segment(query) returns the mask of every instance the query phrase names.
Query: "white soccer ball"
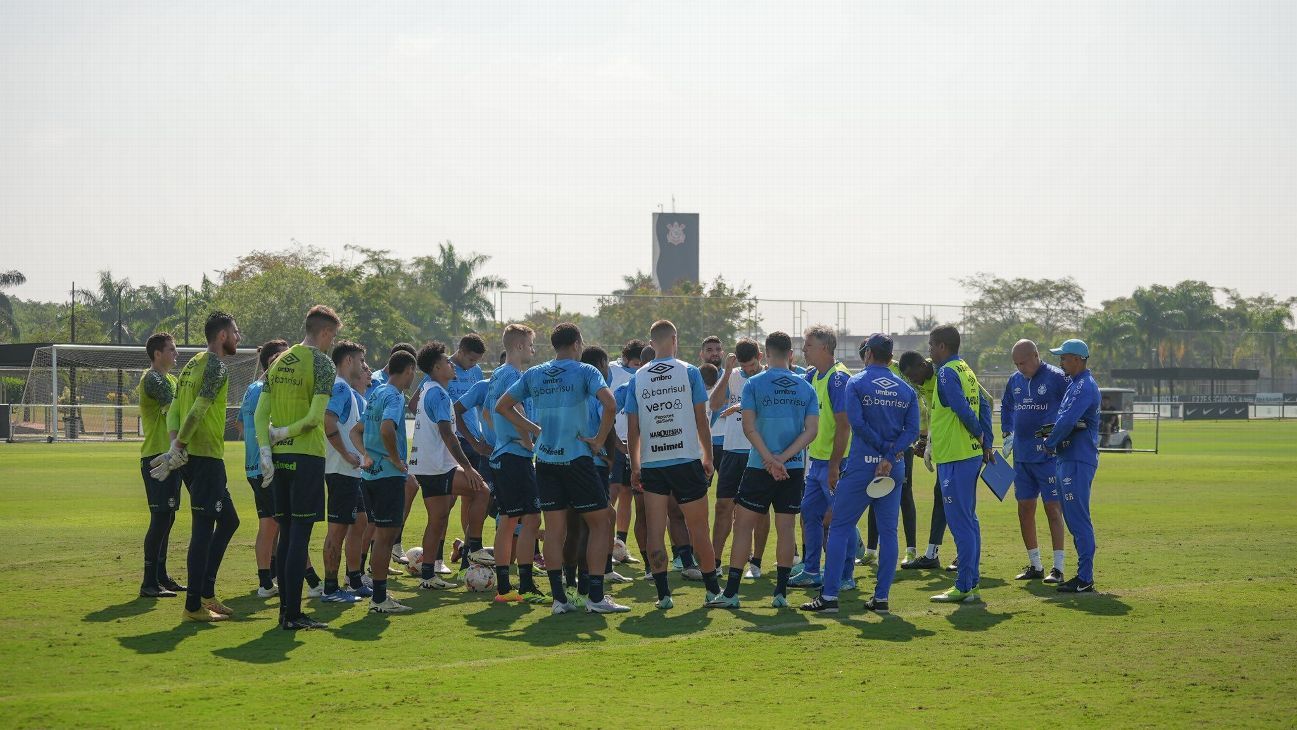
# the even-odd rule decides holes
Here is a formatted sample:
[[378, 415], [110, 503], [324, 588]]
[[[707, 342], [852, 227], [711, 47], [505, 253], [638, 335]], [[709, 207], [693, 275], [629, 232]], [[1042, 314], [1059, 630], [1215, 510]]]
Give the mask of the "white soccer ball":
[[622, 563], [626, 561], [629, 556], [627, 545], [622, 539], [615, 539], [612, 550], [612, 557], [615, 562]]
[[423, 562], [423, 548], [415, 546], [406, 551], [405, 556], [407, 561], [406, 570], [410, 576], [417, 577], [421, 576], [421, 570]]
[[464, 578], [466, 586], [470, 591], [477, 592], [487, 592], [495, 589], [496, 585], [496, 578], [494, 570], [483, 565], [471, 564], [465, 573]]

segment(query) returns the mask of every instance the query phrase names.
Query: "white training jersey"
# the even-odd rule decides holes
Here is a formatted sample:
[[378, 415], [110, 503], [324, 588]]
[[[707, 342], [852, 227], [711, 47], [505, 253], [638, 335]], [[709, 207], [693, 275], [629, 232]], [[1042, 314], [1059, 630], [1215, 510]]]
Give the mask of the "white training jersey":
[[[414, 430], [408, 463], [410, 475], [442, 475], [454, 469], [457, 465], [442, 437], [437, 420], [438, 415], [444, 419], [446, 409], [451, 402], [448, 391], [438, 383], [428, 380], [422, 384], [416, 399], [417, 403], [414, 421]], [[442, 413], [429, 412], [429, 403], [433, 403]]]
[[[609, 366], [610, 380], [609, 387], [610, 391], [615, 393], [618, 387], [632, 379], [635, 373], [635, 369], [625, 365], [620, 360]], [[614, 421], [614, 430], [620, 440], [624, 442], [627, 438], [627, 416], [619, 410]]]
[[[742, 419], [742, 411], [739, 410], [721, 420], [718, 424], [722, 429], [724, 436], [722, 448], [727, 451], [742, 451], [751, 449], [751, 444], [743, 430]], [[727, 400], [723, 410], [740, 403], [743, 389], [748, 379], [740, 366], [736, 366], [730, 373], [727, 385], [728, 389]]]
[[634, 375], [632, 385], [639, 424], [641, 466], [651, 466], [657, 462], [701, 459], [701, 453], [695, 416], [693, 394], [688, 364], [675, 358], [655, 361], [639, 369]]
[[[350, 438], [351, 431], [360, 420], [362, 408], [355, 393], [342, 377], [335, 377], [335, 387], [339, 384], [343, 384], [350, 393], [350, 408], [345, 419], [338, 419], [338, 432], [346, 450], [359, 458], [361, 454], [355, 447]], [[326, 439], [325, 474], [343, 474], [348, 476], [361, 477], [360, 467], [354, 467], [343, 458], [342, 454], [335, 449], [330, 441]]]

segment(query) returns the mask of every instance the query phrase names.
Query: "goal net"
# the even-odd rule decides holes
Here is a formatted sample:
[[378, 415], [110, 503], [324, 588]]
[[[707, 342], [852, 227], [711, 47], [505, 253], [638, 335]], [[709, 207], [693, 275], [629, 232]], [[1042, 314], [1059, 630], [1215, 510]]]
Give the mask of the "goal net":
[[[90, 345], [53, 345], [36, 349], [29, 369], [21, 401], [13, 405], [10, 412], [10, 433], [13, 440], [71, 441], [75, 442], [143, 439], [139, 415], [137, 385], [150, 363], [144, 346]], [[233, 357], [223, 358], [229, 375], [228, 402], [226, 415], [227, 439], [232, 438], [243, 393], [257, 375], [257, 353], [255, 349], [240, 349]], [[193, 357], [202, 352], [203, 348], [183, 347], [179, 349], [174, 375]]]

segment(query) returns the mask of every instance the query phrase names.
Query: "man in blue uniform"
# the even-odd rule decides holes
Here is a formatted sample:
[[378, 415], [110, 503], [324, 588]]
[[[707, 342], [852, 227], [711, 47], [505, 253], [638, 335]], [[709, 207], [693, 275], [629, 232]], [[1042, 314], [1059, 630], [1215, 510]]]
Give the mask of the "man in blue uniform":
[[[1001, 425], [1005, 454], [1011, 454], [1015, 470], [1014, 487], [1021, 533], [1030, 563], [1016, 578], [1020, 580], [1044, 579], [1046, 583], [1062, 583], [1064, 528], [1060, 498], [1055, 479], [1056, 463], [1046, 452], [1043, 440], [1033, 435], [1044, 424], [1054, 422], [1067, 384], [1066, 376], [1059, 368], [1041, 361], [1036, 344], [1025, 338], [1016, 343], [1011, 354], [1016, 370], [1007, 381], [1001, 403]], [[1036, 534], [1035, 514], [1038, 497], [1043, 499], [1050, 530], [1054, 565], [1047, 576], [1044, 571]]]
[[1097, 384], [1088, 368], [1089, 349], [1085, 342], [1077, 339], [1070, 339], [1049, 352], [1059, 356], [1062, 369], [1072, 379], [1060, 404], [1056, 422], [1042, 429], [1047, 453], [1056, 454], [1057, 466], [1056, 479], [1062, 497], [1063, 515], [1067, 528], [1072, 534], [1077, 555], [1077, 575], [1058, 586], [1057, 591], [1067, 593], [1093, 592], [1094, 588], [1093, 563], [1096, 545], [1090, 510], [1090, 496], [1092, 483], [1098, 464], [1100, 394]]
[[[898, 556], [897, 528], [905, 471], [905, 452], [918, 437], [920, 408], [917, 393], [889, 369], [894, 345], [890, 337], [876, 332], [865, 341], [859, 352], [866, 368], [848, 381], [845, 397], [847, 418], [852, 430], [852, 443], [835, 493], [825, 557], [822, 595], [800, 607], [806, 611], [836, 613], [844, 560], [856, 542], [856, 526], [867, 507], [876, 510], [880, 550], [876, 587], [872, 597], [863, 604], [869, 610], [886, 613]], [[876, 499], [869, 496], [867, 489], [873, 479], [889, 476], [897, 484], [885, 495]]]

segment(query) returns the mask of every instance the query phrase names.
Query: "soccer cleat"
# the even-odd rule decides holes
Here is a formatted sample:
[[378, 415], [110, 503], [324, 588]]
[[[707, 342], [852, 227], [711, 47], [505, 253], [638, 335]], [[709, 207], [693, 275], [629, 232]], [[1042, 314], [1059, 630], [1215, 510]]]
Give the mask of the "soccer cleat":
[[228, 616], [223, 614], [217, 613], [201, 607], [195, 611], [182, 610], [182, 620], [194, 622], [218, 622], [228, 620]]
[[772, 599], [771, 606], [774, 608], [787, 608], [789, 604], [785, 595], [783, 594], [775, 594]]
[[930, 597], [930, 601], [944, 603], [974, 603], [980, 600], [980, 594], [976, 587], [967, 592], [961, 591], [954, 587], [944, 592]]
[[1058, 584], [1064, 582], [1064, 574], [1060, 569], [1052, 568], [1047, 576], [1043, 580], [1044, 583], [1049, 584]]
[[443, 560], [439, 559], [435, 561], [434, 568], [434, 572], [439, 575], [449, 575], [454, 572], [447, 566]]
[[571, 602], [563, 602], [555, 600], [553, 601], [551, 611], [552, 615], [559, 615], [577, 611], [577, 607]]
[[682, 559], [678, 556], [673, 559], [672, 564], [672, 570], [679, 572], [683, 570], [683, 566]]
[[459, 587], [459, 584], [447, 581], [437, 576], [431, 578], [422, 580], [419, 585], [419, 589], [430, 590], [445, 590]]
[[1056, 591], [1062, 593], [1078, 593], [1093, 592], [1095, 588], [1094, 582], [1085, 582], [1075, 575], [1074, 577], [1057, 586]]
[[876, 565], [877, 561], [877, 554], [866, 551], [859, 560], [857, 564], [864, 566]]
[[959, 562], [957, 556], [952, 563], [945, 567], [946, 572], [957, 572]]
[[307, 598], [320, 598], [323, 594], [323, 584], [321, 583], [307, 589], [306, 594]]
[[922, 555], [906, 561], [901, 564], [901, 569], [938, 569], [942, 567], [938, 557], [930, 557]]
[[746, 568], [743, 574], [743, 578], [748, 579], [758, 579], [762, 576], [761, 568], [755, 564], [749, 563]]
[[452, 544], [452, 551], [450, 559], [452, 563], [456, 563], [460, 562], [465, 544], [463, 540], [457, 537]]
[[158, 581], [158, 585], [163, 588], [178, 593], [187, 592], [187, 587], [179, 583], [169, 576], [163, 576]]
[[856, 580], [852, 577], [847, 577], [842, 579], [840, 586], [840, 592], [843, 591], [856, 590], [858, 586]]
[[401, 544], [398, 542], [392, 546], [391, 553], [391, 559], [392, 561], [402, 565], [407, 565], [408, 561], [405, 557], [405, 550]]
[[691, 567], [680, 571], [683, 579], [693, 581], [699, 581], [703, 580], [703, 575], [701, 570], [696, 567]]
[[818, 573], [811, 573], [803, 572], [789, 579], [788, 585], [796, 587], [808, 587], [817, 588], [822, 586], [822, 576]]
[[350, 592], [354, 595], [360, 598], [372, 598], [373, 594], [372, 587], [365, 585], [363, 582], [359, 587], [350, 589]]
[[620, 574], [618, 572], [615, 571], [605, 574], [605, 583], [633, 583], [634, 579], [630, 577]]
[[170, 590], [160, 586], [142, 586], [139, 589], [139, 596], [147, 598], [168, 598], [177, 596], [176, 592]]
[[357, 595], [343, 588], [340, 588], [332, 593], [322, 594], [320, 600], [327, 603], [337, 603], [352, 604], [357, 602], [361, 599]]
[[305, 615], [303, 615], [295, 619], [283, 622], [281, 626], [283, 630], [289, 631], [308, 630], [326, 629], [330, 626], [327, 623], [316, 621]]
[[524, 600], [521, 594], [518, 591], [514, 590], [507, 593], [497, 595], [493, 597], [493, 603], [498, 604], [520, 603]]
[[800, 606], [800, 610], [811, 612], [837, 613], [839, 609], [838, 599], [825, 599], [822, 595], [815, 598], [815, 599]]
[[1042, 579], [1045, 575], [1042, 567], [1039, 568], [1028, 564], [1021, 573], [1016, 576], [1015, 580], [1033, 580]]
[[543, 555], [537, 552], [533, 557], [533, 564], [535, 569], [543, 571], [547, 569], [546, 563]]
[[863, 603], [864, 607], [868, 610], [880, 613], [888, 613], [889, 611], [888, 600], [880, 600], [875, 597], [872, 597]]
[[727, 597], [723, 593], [713, 597], [704, 604], [709, 608], [727, 608], [736, 609], [740, 607], [740, 602], [738, 596]]
[[210, 611], [227, 616], [232, 616], [234, 611], [214, 597], [202, 599], [202, 607]]
[[804, 572], [805, 568], [804, 562], [795, 558], [790, 570], [790, 577]]
[[387, 599], [382, 603], [378, 603], [371, 601], [369, 608], [369, 613], [386, 614], [392, 614], [408, 612], [413, 609], [409, 606], [405, 605], [398, 602], [389, 595]]
[[258, 587], [256, 592], [258, 597], [263, 598], [270, 598], [278, 595], [278, 587], [272, 584], [271, 588]]
[[672, 597], [669, 595], [659, 599], [655, 604], [655, 608], [661, 610], [665, 610], [673, 608], [673, 602]]
[[604, 614], [630, 612], [630, 607], [615, 603], [609, 595], [605, 594], [604, 598], [598, 602], [593, 602], [586, 598], [585, 605], [585, 609], [587, 613], [591, 613]]
[[[551, 601], [551, 597], [538, 590], [534, 590], [522, 594], [522, 600], [527, 603], [535, 605], [542, 605]], [[570, 604], [572, 601], [571, 596], [565, 596]]]
[[468, 555], [468, 562], [487, 567], [494, 568], [496, 564], [493, 553], [484, 548], [473, 552]]

